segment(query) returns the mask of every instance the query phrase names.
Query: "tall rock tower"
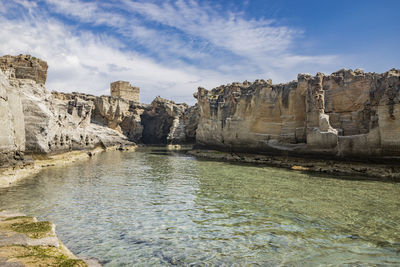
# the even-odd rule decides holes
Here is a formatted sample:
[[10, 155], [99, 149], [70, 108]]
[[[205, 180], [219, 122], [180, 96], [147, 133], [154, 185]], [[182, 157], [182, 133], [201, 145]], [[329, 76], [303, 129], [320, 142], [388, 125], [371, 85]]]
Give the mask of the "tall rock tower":
[[116, 97], [131, 101], [138, 102], [139, 102], [139, 97], [140, 89], [137, 87], [133, 87], [129, 82], [125, 81], [117, 81], [110, 84], [111, 95], [112, 97]]

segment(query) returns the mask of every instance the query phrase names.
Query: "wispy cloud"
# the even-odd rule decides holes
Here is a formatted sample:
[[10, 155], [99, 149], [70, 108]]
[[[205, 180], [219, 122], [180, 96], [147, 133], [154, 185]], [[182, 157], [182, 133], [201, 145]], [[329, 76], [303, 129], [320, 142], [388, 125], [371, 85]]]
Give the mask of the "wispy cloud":
[[130, 8], [131, 12], [136, 12], [151, 20], [173, 27], [193, 36], [197, 36], [203, 38], [216, 46], [219, 46], [241, 55], [251, 55], [269, 52], [278, 52], [286, 50], [291, 43], [294, 36], [301, 32], [298, 30], [291, 29], [287, 27], [275, 25], [275, 21], [262, 19], [258, 20], [246, 20], [239, 14], [232, 13], [222, 14], [218, 12], [209, 5], [201, 5], [197, 2], [179, 0], [173, 3], [167, 1], [160, 5], [152, 3], [135, 2], [124, 0], [125, 5]]
[[302, 30], [280, 25], [277, 21], [265, 19], [246, 19], [243, 13], [225, 12], [220, 8], [192, 0], [184, 0], [156, 2], [123, 0], [113, 1], [45, 0], [39, 1], [20, 0], [12, 2], [0, 0], [0, 13], [18, 9], [19, 13], [28, 15], [0, 17], [0, 33], [3, 37], [0, 47], [0, 53], [5, 54], [30, 53], [44, 58], [50, 64], [48, 84], [49, 89], [68, 91], [81, 91], [97, 94], [107, 94], [109, 82], [122, 79], [130, 81], [142, 88], [142, 99], [148, 103], [157, 95], [181, 101], [194, 102], [192, 95], [197, 86], [213, 87], [223, 83], [246, 79], [271, 78], [281, 81], [295, 78], [299, 66], [307, 70], [317, 70], [334, 62], [336, 56], [330, 55], [310, 56], [296, 53], [296, 38], [302, 37]]
[[65, 0], [61, 1], [57, 0], [45, 0], [49, 7], [55, 12], [74, 18], [78, 19], [82, 22], [93, 23], [96, 25], [105, 25], [114, 26], [123, 25], [127, 23], [125, 18], [117, 13], [108, 11], [109, 5], [102, 2], [85, 2], [77, 0]]

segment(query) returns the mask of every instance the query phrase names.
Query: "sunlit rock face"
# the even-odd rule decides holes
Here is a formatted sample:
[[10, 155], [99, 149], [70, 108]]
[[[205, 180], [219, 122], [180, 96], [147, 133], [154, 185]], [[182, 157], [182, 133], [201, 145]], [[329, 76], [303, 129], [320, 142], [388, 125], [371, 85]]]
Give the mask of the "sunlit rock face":
[[11, 86], [6, 75], [0, 69], [0, 167], [6, 167], [15, 165], [22, 162], [24, 158], [25, 144], [25, 128], [23, 110], [20, 93], [18, 89]]
[[257, 80], [253, 82], [234, 83], [218, 87], [209, 91], [200, 87], [195, 95], [198, 100], [200, 118], [196, 138], [198, 145], [218, 147], [225, 149], [253, 151], [262, 153], [307, 154], [327, 155], [342, 157], [350, 156], [357, 157], [400, 155], [400, 100], [399, 96], [400, 84], [400, 70], [393, 69], [382, 74], [365, 73], [361, 70], [341, 70], [330, 75], [319, 73], [315, 76], [299, 74], [297, 80], [283, 84], [273, 85], [271, 81]]
[[0, 101], [2, 120], [2, 127], [0, 151], [17, 159], [22, 156], [23, 151], [31, 153], [54, 153], [75, 150], [89, 149], [98, 146], [108, 146], [122, 144], [128, 144], [127, 138], [119, 132], [103, 126], [91, 123], [91, 116], [94, 106], [93, 100], [78, 94], [70, 94], [52, 93], [47, 90], [44, 85], [47, 75], [47, 63], [39, 59], [26, 55], [18, 56], [5, 56], [0, 58]]
[[17, 56], [13, 56], [7, 55], [0, 58], [0, 68], [9, 78], [24, 79], [30, 79], [34, 81], [38, 84], [45, 84], [47, 77], [48, 63], [40, 59], [33, 57], [29, 55], [23, 55], [21, 54]]

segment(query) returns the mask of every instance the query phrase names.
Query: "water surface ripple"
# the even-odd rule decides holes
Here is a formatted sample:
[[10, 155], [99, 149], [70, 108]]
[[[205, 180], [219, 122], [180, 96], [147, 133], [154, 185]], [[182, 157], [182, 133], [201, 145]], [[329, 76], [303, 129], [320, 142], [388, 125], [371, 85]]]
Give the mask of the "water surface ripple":
[[359, 265], [363, 266], [388, 265], [400, 265], [400, 184], [374, 181], [346, 180], [274, 168], [201, 160], [178, 153], [165, 153], [152, 148], [136, 152], [107, 152], [85, 161], [69, 166], [49, 168], [11, 188], [0, 189], [0, 209], [17, 209], [40, 218], [53, 221], [57, 226], [58, 236], [73, 252], [82, 257], [91, 256], [97, 258], [107, 266], [155, 266], [176, 265], [207, 266], [212, 265], [233, 266], [254, 265], [258, 266], [293, 265], [311, 266], [320, 265]]

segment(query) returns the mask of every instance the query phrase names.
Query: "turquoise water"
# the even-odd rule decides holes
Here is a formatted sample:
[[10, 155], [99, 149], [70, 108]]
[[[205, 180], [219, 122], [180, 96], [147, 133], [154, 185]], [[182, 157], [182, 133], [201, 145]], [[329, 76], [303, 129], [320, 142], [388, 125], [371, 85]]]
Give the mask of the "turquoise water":
[[155, 148], [132, 152], [111, 152], [103, 153], [89, 160], [67, 166], [49, 168], [11, 188], [0, 189], [0, 209], [16, 209], [45, 220], [52, 220], [57, 226], [58, 237], [76, 254], [82, 257], [91, 256], [97, 258], [106, 266], [163, 266], [167, 265], [202, 266], [241, 266], [246, 265], [273, 266], [280, 265], [284, 266], [349, 265], [353, 266], [400, 265], [400, 184], [374, 181], [339, 179], [332, 177], [274, 168], [201, 160], [179, 153], [168, 153]]

